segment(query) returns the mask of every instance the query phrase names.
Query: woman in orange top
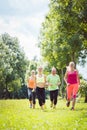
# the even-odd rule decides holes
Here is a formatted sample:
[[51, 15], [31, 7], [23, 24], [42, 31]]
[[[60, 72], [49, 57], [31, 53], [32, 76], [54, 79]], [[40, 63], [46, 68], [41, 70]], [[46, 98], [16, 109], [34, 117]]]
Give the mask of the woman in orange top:
[[36, 100], [35, 102], [36, 96], [36, 91], [35, 93], [36, 85], [36, 80], [35, 71], [33, 69], [31, 72], [31, 75], [28, 80], [28, 86], [27, 84], [28, 90], [28, 96], [30, 104], [30, 108], [33, 108], [31, 107], [35, 108]]

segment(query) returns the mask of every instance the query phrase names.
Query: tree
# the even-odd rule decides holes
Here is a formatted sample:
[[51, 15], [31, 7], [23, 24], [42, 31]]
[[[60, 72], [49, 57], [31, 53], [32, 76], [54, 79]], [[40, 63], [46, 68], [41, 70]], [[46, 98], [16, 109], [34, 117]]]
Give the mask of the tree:
[[11, 37], [9, 34], [5, 33], [0, 36], [0, 60], [1, 58], [0, 63], [0, 88], [3, 88], [1, 89], [1, 93], [0, 95], [3, 96], [3, 92], [5, 89], [5, 92], [13, 91], [17, 91], [18, 89], [19, 88], [20, 88], [23, 83], [24, 85], [25, 74], [28, 63], [28, 61], [26, 59], [23, 49], [20, 47], [18, 39], [15, 37]]
[[[85, 44], [84, 46], [84, 41], [83, 39], [84, 35], [82, 35], [81, 30], [82, 30], [79, 23], [81, 21], [79, 18], [79, 16], [82, 10], [78, 13], [75, 9], [74, 5], [76, 6], [74, 2], [75, 1], [69, 0], [51, 0], [50, 5], [50, 10], [47, 16], [46, 17], [45, 21], [42, 26], [40, 40], [40, 45], [39, 45], [41, 49], [42, 55], [46, 60], [50, 62], [50, 64], [58, 66], [58, 68], [64, 68], [66, 64], [70, 61], [74, 61], [76, 63], [78, 62], [80, 57], [82, 58], [86, 58], [86, 51], [85, 51], [87, 47]], [[82, 6], [84, 7], [84, 1]], [[86, 42], [87, 44], [87, 41], [85, 41]]]

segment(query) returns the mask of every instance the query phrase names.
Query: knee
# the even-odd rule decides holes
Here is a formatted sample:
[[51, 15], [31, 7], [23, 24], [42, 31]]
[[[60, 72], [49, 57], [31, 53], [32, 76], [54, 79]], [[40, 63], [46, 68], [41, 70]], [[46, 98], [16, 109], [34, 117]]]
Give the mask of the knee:
[[73, 99], [76, 99], [76, 95], [73, 95]]

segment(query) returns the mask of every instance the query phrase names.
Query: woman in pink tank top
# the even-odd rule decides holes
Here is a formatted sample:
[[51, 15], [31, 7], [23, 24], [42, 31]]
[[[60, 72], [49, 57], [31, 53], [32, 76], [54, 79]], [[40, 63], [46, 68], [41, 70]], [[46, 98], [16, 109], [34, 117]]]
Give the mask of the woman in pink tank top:
[[66, 104], [68, 108], [70, 106], [70, 102], [72, 98], [72, 106], [71, 110], [74, 110], [75, 107], [76, 97], [79, 87], [80, 81], [79, 77], [78, 72], [75, 68], [75, 66], [74, 62], [70, 62], [68, 68], [67, 66], [67, 71], [66, 71], [64, 79], [67, 85], [66, 89], [67, 93], [67, 103]]

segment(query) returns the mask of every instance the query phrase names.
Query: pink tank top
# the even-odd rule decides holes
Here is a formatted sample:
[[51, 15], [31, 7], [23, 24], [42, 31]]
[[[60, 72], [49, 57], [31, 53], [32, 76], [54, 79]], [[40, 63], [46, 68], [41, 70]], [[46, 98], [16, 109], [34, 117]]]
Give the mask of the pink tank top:
[[68, 71], [67, 82], [71, 84], [76, 84], [78, 82], [77, 79], [77, 71], [76, 70], [72, 72]]

